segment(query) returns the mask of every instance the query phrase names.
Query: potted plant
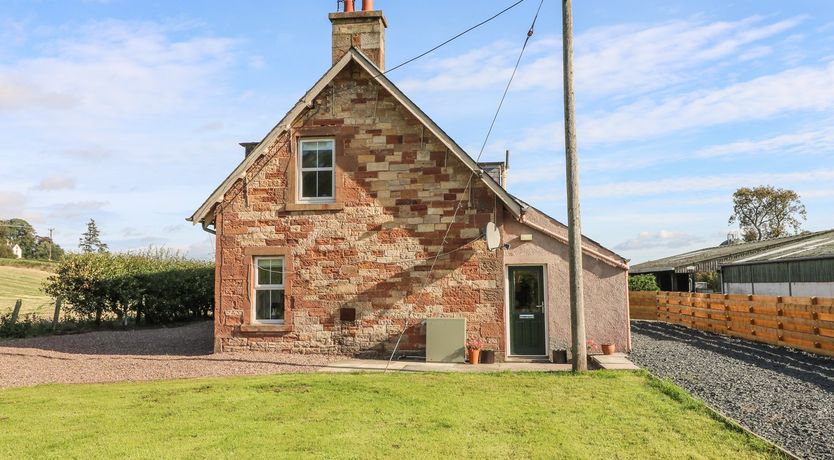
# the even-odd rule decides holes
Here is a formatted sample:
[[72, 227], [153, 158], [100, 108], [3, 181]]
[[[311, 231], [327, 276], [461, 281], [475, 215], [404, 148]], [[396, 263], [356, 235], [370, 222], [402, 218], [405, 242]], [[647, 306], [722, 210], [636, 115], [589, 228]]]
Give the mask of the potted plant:
[[467, 343], [466, 347], [470, 364], [478, 364], [480, 355], [481, 347], [481, 342], [477, 340], [472, 340]]
[[607, 355], [611, 355], [615, 353], [616, 349], [615, 345], [612, 343], [602, 343], [601, 347], [603, 354]]
[[480, 353], [480, 363], [487, 364], [495, 364], [495, 353], [493, 349], [489, 346], [485, 346]]

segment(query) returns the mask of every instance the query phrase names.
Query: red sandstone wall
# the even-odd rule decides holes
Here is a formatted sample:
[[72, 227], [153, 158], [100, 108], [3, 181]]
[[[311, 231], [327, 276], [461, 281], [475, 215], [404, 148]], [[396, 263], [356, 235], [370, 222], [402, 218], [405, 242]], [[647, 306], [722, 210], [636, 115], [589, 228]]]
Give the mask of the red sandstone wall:
[[[456, 249], [479, 236], [480, 228], [495, 218], [496, 200], [478, 181], [471, 200], [463, 193], [471, 174], [439, 141], [423, 130], [419, 122], [355, 65], [348, 66], [295, 125], [293, 135], [337, 135], [337, 204], [329, 209], [293, 210], [293, 179], [295, 139], [280, 138], [247, 173], [246, 187], [241, 179], [226, 195], [218, 213], [218, 259], [219, 269], [215, 333], [217, 351], [263, 349], [318, 353], [378, 353], [393, 343], [410, 314], [412, 326], [402, 348], [409, 350], [422, 348], [424, 340], [420, 319], [435, 316], [465, 316], [468, 320], [469, 336], [503, 348], [503, 272], [500, 252], [487, 251], [482, 240], [471, 243], [467, 248], [439, 258], [431, 278], [427, 275], [459, 200], [465, 200], [450, 230], [444, 251]], [[252, 331], [250, 255], [264, 247], [283, 248], [292, 267], [286, 305], [290, 317], [284, 330]], [[339, 308], [356, 308], [356, 321], [339, 321]]]

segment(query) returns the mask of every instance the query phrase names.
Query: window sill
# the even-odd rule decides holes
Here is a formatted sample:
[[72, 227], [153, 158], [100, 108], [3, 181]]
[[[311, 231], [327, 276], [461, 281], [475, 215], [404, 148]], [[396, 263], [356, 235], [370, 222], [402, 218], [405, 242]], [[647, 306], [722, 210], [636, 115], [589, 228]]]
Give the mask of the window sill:
[[336, 211], [344, 209], [344, 204], [342, 203], [332, 202], [334, 203], [289, 203], [285, 205], [285, 211], [314, 211], [329, 210]]
[[288, 332], [292, 330], [291, 325], [285, 324], [245, 324], [240, 326], [242, 332], [262, 332], [266, 333], [281, 332]]

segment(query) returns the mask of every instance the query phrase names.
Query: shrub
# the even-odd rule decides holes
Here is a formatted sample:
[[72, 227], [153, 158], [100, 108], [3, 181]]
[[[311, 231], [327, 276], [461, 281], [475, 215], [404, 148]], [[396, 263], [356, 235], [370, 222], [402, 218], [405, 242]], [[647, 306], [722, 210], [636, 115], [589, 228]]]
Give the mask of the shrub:
[[70, 311], [82, 317], [95, 318], [98, 323], [103, 316], [114, 316], [120, 319], [132, 315], [138, 320], [143, 317], [148, 323], [164, 323], [209, 316], [213, 309], [214, 265], [208, 262], [188, 260], [166, 250], [149, 250], [144, 252], [123, 254], [97, 253], [73, 254], [65, 256], [47, 282], [45, 291], [51, 295], [63, 297]]
[[628, 281], [628, 286], [630, 291], [659, 291], [660, 289], [655, 276], [651, 274], [640, 274], [638, 275], [630, 275]]

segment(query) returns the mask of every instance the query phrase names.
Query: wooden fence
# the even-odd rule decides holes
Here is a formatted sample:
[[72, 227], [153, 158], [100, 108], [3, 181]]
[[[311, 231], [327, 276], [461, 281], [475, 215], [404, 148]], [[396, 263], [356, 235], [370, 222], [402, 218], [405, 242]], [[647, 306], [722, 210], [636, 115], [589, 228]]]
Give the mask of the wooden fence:
[[834, 357], [834, 298], [765, 296], [728, 294], [701, 294], [682, 292], [629, 292], [631, 318], [657, 320], [679, 324], [694, 328], [775, 345], [788, 346], [806, 351]]

